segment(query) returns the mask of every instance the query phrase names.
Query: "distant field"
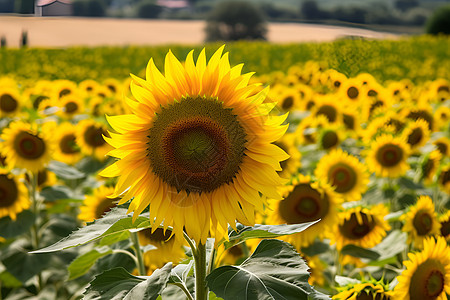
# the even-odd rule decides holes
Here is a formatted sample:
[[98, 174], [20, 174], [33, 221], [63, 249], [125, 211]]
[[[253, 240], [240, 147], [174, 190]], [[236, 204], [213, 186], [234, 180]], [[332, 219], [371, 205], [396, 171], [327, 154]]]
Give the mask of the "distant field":
[[[0, 19], [0, 36], [5, 36], [9, 47], [18, 47], [21, 31], [28, 31], [29, 46], [40, 47], [96, 46], [109, 45], [121, 46], [126, 45], [149, 45], [174, 44], [199, 44], [205, 40], [205, 21], [147, 20], [135, 19], [87, 18], [46, 18], [3, 16]], [[273, 23], [268, 25], [268, 41], [279, 43], [304, 42], [320, 42], [331, 41], [349, 36], [376, 39], [396, 38], [396, 35], [382, 32], [350, 27], [309, 24], [289, 23]]]

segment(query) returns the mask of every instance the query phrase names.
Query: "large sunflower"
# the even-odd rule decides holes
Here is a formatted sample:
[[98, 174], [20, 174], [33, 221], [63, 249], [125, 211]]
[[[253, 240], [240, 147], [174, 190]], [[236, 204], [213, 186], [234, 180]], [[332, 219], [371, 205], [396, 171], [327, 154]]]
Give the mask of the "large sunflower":
[[367, 185], [369, 182], [369, 174], [365, 165], [360, 162], [356, 157], [345, 152], [340, 149], [336, 149], [321, 158], [315, 170], [315, 176], [327, 182], [335, 188], [335, 192], [339, 193], [347, 201], [356, 201], [361, 199], [361, 195], [367, 190]]
[[410, 152], [410, 147], [404, 140], [388, 134], [385, 134], [378, 137], [376, 140], [371, 143], [370, 148], [367, 152], [366, 162], [370, 171], [375, 172], [376, 176], [395, 178], [404, 175], [409, 168], [409, 164], [406, 161]]
[[5, 157], [6, 155], [6, 163], [11, 168], [24, 168], [34, 173], [35, 173], [43, 169], [50, 160], [54, 146], [50, 137], [50, 131], [51, 124], [45, 123], [44, 125], [39, 132], [36, 124], [31, 125], [20, 121], [10, 123], [9, 127], [4, 129], [0, 137], [3, 141], [0, 150]]
[[22, 211], [29, 208], [30, 202], [28, 196], [28, 192], [26, 187], [18, 178], [11, 174], [9, 174], [5, 169], [0, 169], [0, 218], [2, 218], [9, 215], [12, 220], [16, 220], [16, 215]]
[[388, 230], [390, 230], [390, 226], [384, 218], [389, 212], [387, 208], [382, 203], [373, 207], [369, 208], [358, 206], [347, 210], [339, 214], [339, 222], [336, 226], [333, 236], [331, 236], [331, 240], [335, 242], [338, 250], [342, 249], [345, 245], [350, 244], [359, 246], [365, 248], [370, 248], [380, 243]]
[[431, 235], [438, 235], [440, 232], [440, 224], [437, 219], [437, 214], [436, 214], [434, 205], [431, 198], [428, 196], [420, 196], [418, 200], [416, 205], [412, 206], [407, 214], [402, 216], [400, 219], [406, 221], [402, 229], [402, 230], [408, 233], [408, 241], [409, 243], [413, 242], [415, 247], [421, 249], [425, 238]]
[[133, 198], [128, 211], [134, 211], [135, 217], [150, 205], [150, 220], [158, 225], [164, 220], [164, 227], [172, 226], [176, 237], [183, 239], [183, 229], [197, 242], [205, 243], [210, 231], [212, 236], [220, 237], [228, 229], [228, 224], [234, 227], [236, 219], [247, 225], [253, 225], [255, 209], [262, 211], [265, 197], [280, 199], [277, 187], [284, 182], [276, 172], [281, 170], [279, 162], [288, 158], [287, 153], [271, 143], [279, 139], [287, 129], [287, 125], [281, 126], [287, 116], [267, 116], [276, 103], [263, 104], [267, 89], [249, 97], [258, 85], [247, 85], [252, 74], [241, 75], [242, 65], [230, 68], [227, 54], [222, 56], [222, 46], [207, 63], [204, 49], [200, 54], [195, 65], [192, 50], [188, 55], [183, 66], [169, 50], [165, 62], [165, 75], [161, 74], [151, 59], [147, 67], [146, 80], [134, 77], [130, 88], [136, 100], [126, 99], [133, 114], [107, 118], [109, 122], [118, 133], [111, 133], [111, 138], [105, 138], [114, 148], [108, 155], [121, 159], [101, 172], [102, 176], [111, 177], [120, 176], [113, 197], [123, 195], [121, 204]]
[[269, 212], [266, 221], [267, 224], [297, 224], [319, 220], [319, 222], [311, 226], [304, 231], [300, 233], [285, 237], [285, 239], [299, 249], [302, 247], [306, 247], [312, 243], [316, 237], [320, 238], [324, 238], [327, 233], [338, 220], [338, 210], [340, 207], [341, 198], [333, 190], [331, 186], [326, 183], [311, 181], [309, 176], [299, 175], [298, 179], [294, 179], [291, 185], [285, 186], [283, 194], [284, 200], [270, 200], [270, 207], [274, 210]]
[[102, 217], [106, 213], [116, 206], [118, 199], [107, 198], [115, 191], [113, 187], [100, 186], [100, 187], [94, 190], [92, 195], [87, 195], [84, 201], [82, 206], [80, 206], [80, 212], [78, 216], [79, 219], [86, 222], [91, 222]]
[[442, 300], [447, 299], [446, 294], [450, 294], [450, 249], [443, 237], [438, 237], [436, 242], [434, 238], [429, 238], [424, 241], [424, 247], [423, 251], [414, 254], [410, 253], [408, 261], [404, 262], [406, 268], [398, 278], [398, 283], [394, 289], [394, 298], [408, 300], [427, 300], [431, 299]]

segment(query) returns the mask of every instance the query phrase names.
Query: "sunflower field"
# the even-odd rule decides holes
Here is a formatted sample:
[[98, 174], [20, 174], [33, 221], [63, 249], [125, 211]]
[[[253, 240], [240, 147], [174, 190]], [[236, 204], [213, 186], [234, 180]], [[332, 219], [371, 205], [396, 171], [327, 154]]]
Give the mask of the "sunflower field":
[[0, 299], [274, 299], [401, 300], [448, 299], [450, 287], [450, 38], [426, 36], [388, 41], [342, 40], [331, 43], [286, 45], [240, 42], [223, 45], [154, 47], [39, 49], [0, 49], [0, 295]]

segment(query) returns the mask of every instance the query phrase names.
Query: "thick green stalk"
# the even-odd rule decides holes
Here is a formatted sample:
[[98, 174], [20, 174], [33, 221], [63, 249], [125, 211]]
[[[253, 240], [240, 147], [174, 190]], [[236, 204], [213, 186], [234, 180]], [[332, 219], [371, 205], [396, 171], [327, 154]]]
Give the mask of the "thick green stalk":
[[196, 282], [195, 287], [195, 300], [208, 300], [208, 289], [206, 285], [206, 250], [206, 246], [200, 243], [199, 243], [197, 247], [197, 252], [193, 253], [194, 257], [195, 267], [195, 278]]
[[137, 260], [138, 264], [137, 262], [138, 271], [140, 276], [145, 276], [146, 274], [146, 270], [143, 257], [143, 254], [141, 250], [138, 237], [137, 232], [131, 232], [130, 230], [130, 234], [131, 240], [133, 244]]

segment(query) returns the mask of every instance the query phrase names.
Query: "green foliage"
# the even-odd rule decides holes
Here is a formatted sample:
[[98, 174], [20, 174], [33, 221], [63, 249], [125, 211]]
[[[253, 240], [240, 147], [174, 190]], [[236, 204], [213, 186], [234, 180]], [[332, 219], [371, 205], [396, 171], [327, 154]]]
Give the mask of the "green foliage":
[[252, 255], [239, 266], [226, 266], [220, 267], [212, 271], [207, 277], [208, 287], [218, 296], [226, 300], [231, 299], [244, 299], [248, 300], [267, 299], [272, 299], [276, 300], [280, 299], [329, 299], [328, 297], [317, 292], [308, 284], [309, 273], [307, 265], [290, 244], [279, 240], [263, 240], [258, 246]]
[[217, 41], [215, 40], [232, 41], [246, 39], [246, 40], [265, 39], [266, 31], [267, 31], [264, 16], [259, 8], [248, 2], [240, 1], [226, 1], [224, 2], [220, 2], [214, 9], [209, 16], [206, 30], [207, 36], [207, 41]]
[[153, 1], [149, 0], [145, 0], [140, 2], [137, 6], [137, 17], [142, 18], [157, 18], [162, 11], [162, 7], [158, 5]]
[[105, 16], [106, 10], [106, 5], [104, 1], [102, 0], [77, 0], [73, 2], [73, 15], [77, 16], [96, 17], [101, 17]]
[[107, 255], [112, 254], [112, 249], [106, 247], [98, 247], [90, 251], [79, 256], [73, 261], [71, 263], [68, 267], [69, 275], [69, 280], [77, 278], [87, 273], [89, 270], [95, 263], [99, 259]]
[[444, 34], [449, 35], [450, 33], [450, 5], [446, 5], [436, 10], [435, 12], [430, 18], [427, 23], [426, 30], [427, 33], [436, 35], [437, 34]]
[[15, 12], [21, 14], [33, 14], [34, 12], [34, 0], [15, 0], [14, 3], [15, 6], [14, 9]]

